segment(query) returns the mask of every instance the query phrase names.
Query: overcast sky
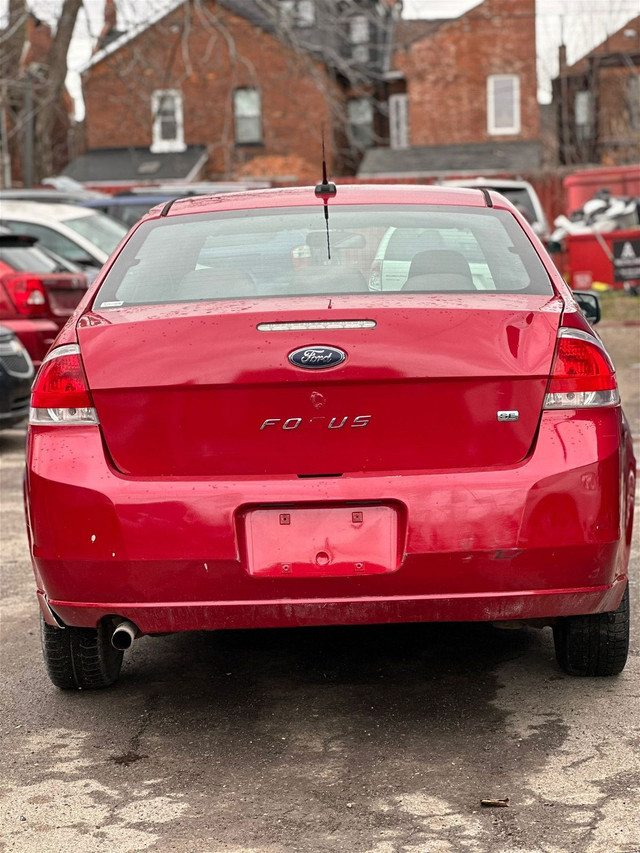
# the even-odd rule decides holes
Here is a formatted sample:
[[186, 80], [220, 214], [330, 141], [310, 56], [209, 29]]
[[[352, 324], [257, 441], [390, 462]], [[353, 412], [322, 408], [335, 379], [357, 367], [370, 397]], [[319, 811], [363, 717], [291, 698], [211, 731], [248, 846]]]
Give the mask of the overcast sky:
[[[562, 33], [566, 44], [569, 64], [577, 59], [640, 12], [639, 0], [536, 0], [539, 100], [544, 103], [550, 100], [550, 80], [557, 72], [557, 55]], [[84, 11], [80, 12], [69, 56], [69, 74], [68, 85], [78, 104], [78, 118], [83, 116], [78, 70], [84, 66], [90, 57], [95, 38], [102, 28], [104, 0], [84, 0]], [[432, 18], [455, 17], [478, 4], [478, 0], [404, 0], [404, 18]], [[116, 0], [119, 11], [118, 27], [125, 29], [154, 15], [165, 5], [169, 5], [167, 0]], [[31, 0], [30, 5], [36, 14], [48, 21], [55, 20], [62, 0]], [[6, 6], [6, 0], [0, 0], [0, 9]]]

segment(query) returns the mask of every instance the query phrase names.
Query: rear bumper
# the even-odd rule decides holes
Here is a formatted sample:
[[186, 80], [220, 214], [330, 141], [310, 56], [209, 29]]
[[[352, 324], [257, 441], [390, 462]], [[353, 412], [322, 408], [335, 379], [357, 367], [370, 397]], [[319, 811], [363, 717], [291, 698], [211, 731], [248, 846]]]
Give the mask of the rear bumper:
[[[380, 597], [364, 596], [360, 598], [238, 601], [184, 602], [155, 602], [144, 604], [121, 602], [94, 604], [82, 602], [48, 601], [58, 619], [66, 625], [93, 627], [104, 617], [118, 615], [133, 622], [145, 634], [198, 630], [379, 624], [407, 622], [426, 622], [544, 620], [562, 616], [611, 611], [618, 607], [626, 585], [626, 578], [617, 578], [612, 586], [550, 590], [522, 590], [506, 593], [487, 593]], [[55, 624], [45, 602], [41, 601], [43, 612], [49, 624]], [[44, 593], [38, 591], [39, 598], [44, 599]]]
[[[118, 615], [132, 620], [143, 633], [224, 628], [429, 621], [541, 619], [616, 609], [624, 591], [629, 551], [633, 457], [623, 441], [620, 410], [604, 410], [589, 413], [553, 412], [544, 414], [534, 453], [521, 465], [499, 470], [416, 473], [399, 476], [361, 475], [336, 479], [254, 478], [136, 480], [118, 475], [108, 466], [98, 427], [33, 427], [29, 438], [26, 492], [32, 556], [38, 589], [64, 623], [89, 627], [106, 615]], [[248, 572], [242, 526], [246, 507], [321, 506], [389, 502], [401, 508], [401, 544], [397, 567], [380, 574], [333, 577], [258, 577]]]

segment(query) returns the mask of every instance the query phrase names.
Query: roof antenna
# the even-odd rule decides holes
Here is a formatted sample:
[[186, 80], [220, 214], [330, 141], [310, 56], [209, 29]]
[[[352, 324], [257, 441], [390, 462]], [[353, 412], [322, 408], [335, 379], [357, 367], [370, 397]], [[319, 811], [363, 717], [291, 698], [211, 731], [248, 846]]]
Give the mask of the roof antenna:
[[327, 170], [325, 154], [324, 127], [322, 129], [322, 183], [315, 186], [315, 194], [317, 198], [322, 198], [324, 206], [324, 215], [326, 226], [328, 259], [331, 260], [330, 245], [328, 202], [329, 198], [335, 197], [337, 193], [337, 189], [334, 183], [328, 182], [327, 177]]

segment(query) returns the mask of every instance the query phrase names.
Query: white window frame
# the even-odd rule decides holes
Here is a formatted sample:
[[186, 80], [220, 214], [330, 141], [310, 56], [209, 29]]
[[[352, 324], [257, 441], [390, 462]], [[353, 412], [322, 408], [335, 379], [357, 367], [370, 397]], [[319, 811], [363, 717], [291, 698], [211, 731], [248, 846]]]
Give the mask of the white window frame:
[[[262, 98], [260, 90], [256, 87], [248, 86], [242, 86], [234, 89], [233, 94], [234, 120], [234, 139], [236, 145], [259, 145], [263, 144], [262, 109]], [[257, 101], [257, 109], [253, 114], [241, 115], [238, 111], [238, 97], [241, 92], [250, 92], [255, 94]], [[249, 139], [240, 139], [239, 135], [240, 122], [244, 119], [250, 119], [256, 122], [257, 132]]]
[[[152, 153], [163, 153], [182, 152], [186, 150], [184, 137], [183, 102], [181, 91], [173, 89], [153, 91], [151, 96], [152, 122], [152, 144], [150, 149]], [[176, 127], [176, 136], [172, 139], [163, 139], [161, 134], [162, 122], [159, 112], [162, 99], [170, 95], [174, 100], [174, 116]]]
[[589, 90], [582, 90], [575, 93], [574, 100], [574, 109], [575, 123], [577, 127], [585, 127], [590, 125], [591, 121], [591, 94]]
[[315, 25], [316, 17], [315, 3], [314, 0], [298, 0], [296, 11], [296, 23], [299, 28], [307, 28]]
[[627, 104], [627, 108], [629, 119], [629, 127], [634, 131], [640, 130], [640, 77], [636, 74], [628, 77], [625, 85]]
[[293, 23], [295, 18], [296, 0], [280, 0], [278, 7], [278, 11], [280, 22], [286, 26], [291, 26]]
[[[520, 79], [519, 75], [513, 74], [502, 74], [498, 75], [490, 75], [487, 79], [487, 126], [489, 135], [512, 135], [519, 134], [521, 130], [520, 89]], [[513, 122], [511, 126], [497, 126], [495, 119], [495, 84], [506, 80], [513, 81], [512, 96], [513, 100], [512, 104]]]
[[370, 25], [369, 18], [365, 15], [357, 15], [350, 19], [350, 41], [352, 45], [358, 45], [367, 44], [370, 40]]
[[390, 148], [395, 150], [404, 149], [409, 147], [409, 126], [408, 103], [408, 95], [404, 93], [389, 95], [388, 103], [389, 111], [389, 136]]
[[[370, 98], [364, 97], [350, 98], [347, 103], [347, 112], [349, 135], [350, 140], [353, 147], [359, 150], [365, 150], [373, 146], [374, 142], [374, 129], [375, 113]], [[354, 122], [353, 109], [366, 105], [367, 121]], [[367, 138], [364, 143], [358, 138], [360, 128], [365, 128]]]
[[299, 28], [307, 28], [315, 25], [315, 4], [314, 0], [280, 0], [278, 8], [278, 12], [280, 21], [284, 26], [293, 26]]

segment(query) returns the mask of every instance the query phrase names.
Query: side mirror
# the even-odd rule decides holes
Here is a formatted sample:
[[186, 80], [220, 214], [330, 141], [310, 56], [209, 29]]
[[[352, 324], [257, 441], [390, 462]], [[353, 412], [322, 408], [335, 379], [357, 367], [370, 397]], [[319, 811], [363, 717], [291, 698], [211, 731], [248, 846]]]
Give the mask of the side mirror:
[[601, 311], [599, 299], [596, 294], [590, 292], [574, 291], [573, 295], [587, 321], [592, 325], [597, 324], [601, 318]]

